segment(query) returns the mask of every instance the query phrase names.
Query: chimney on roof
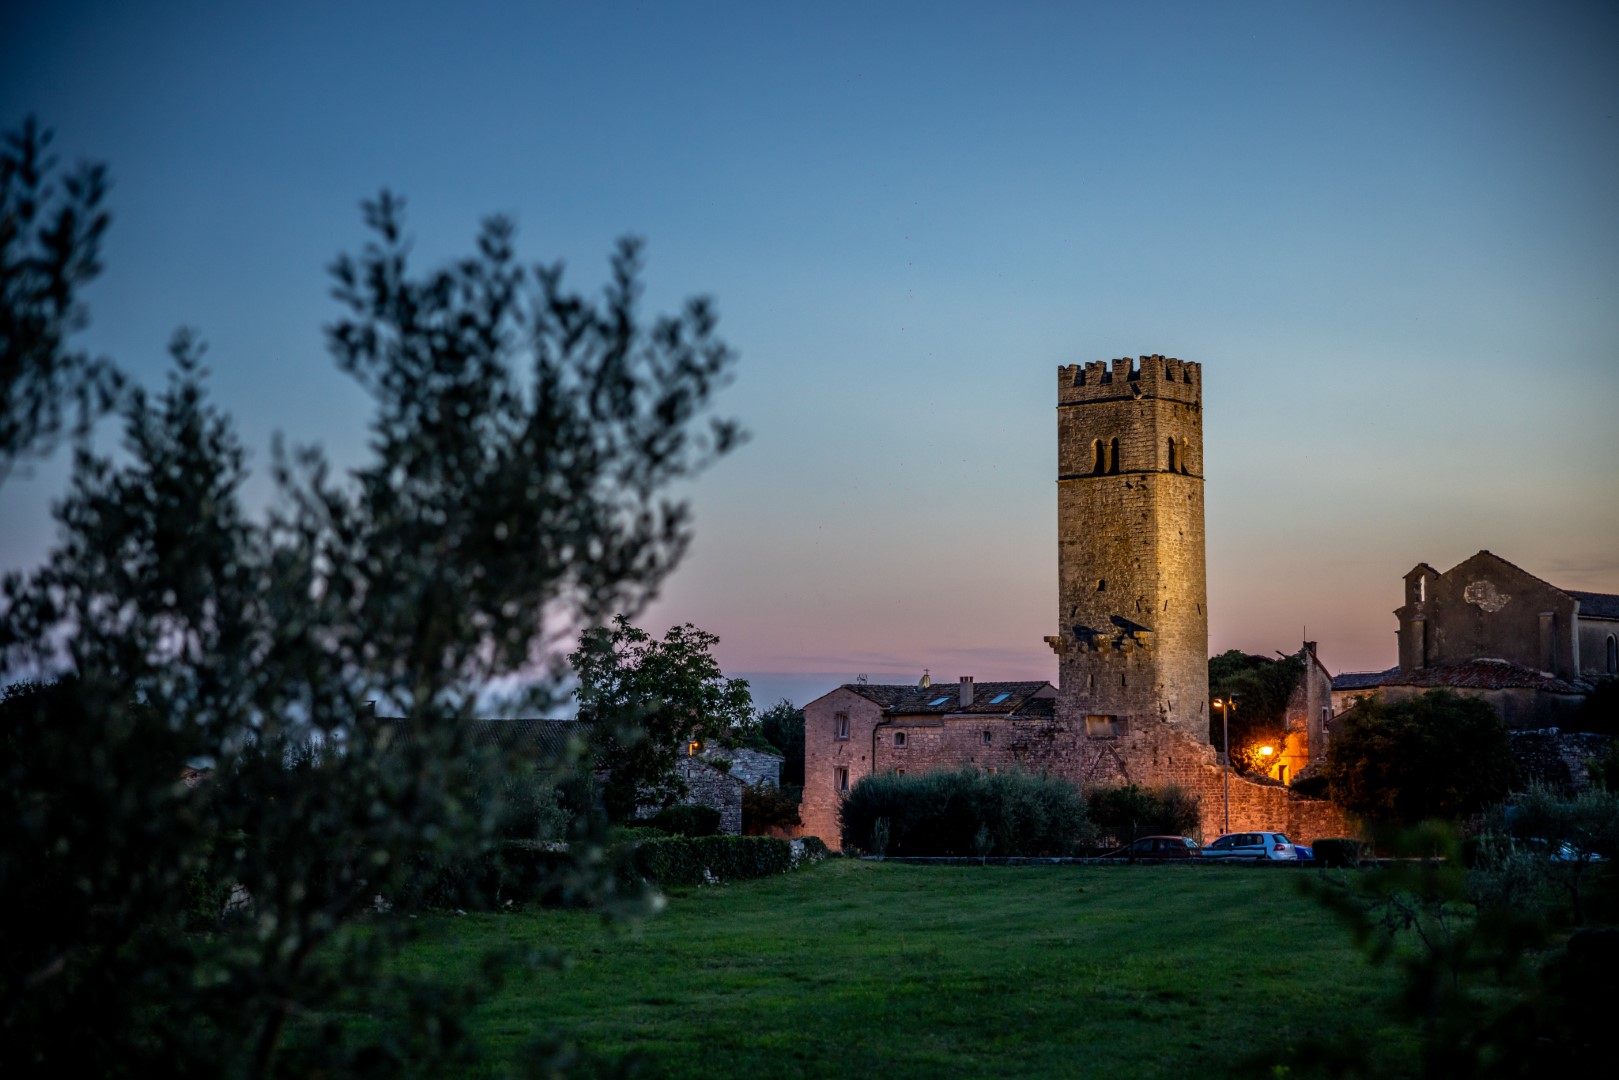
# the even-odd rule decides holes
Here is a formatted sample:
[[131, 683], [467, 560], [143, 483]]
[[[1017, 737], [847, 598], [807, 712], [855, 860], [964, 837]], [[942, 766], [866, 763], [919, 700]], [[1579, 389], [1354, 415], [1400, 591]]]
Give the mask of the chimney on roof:
[[960, 680], [960, 707], [965, 709], [973, 705], [974, 699], [974, 676], [962, 676]]

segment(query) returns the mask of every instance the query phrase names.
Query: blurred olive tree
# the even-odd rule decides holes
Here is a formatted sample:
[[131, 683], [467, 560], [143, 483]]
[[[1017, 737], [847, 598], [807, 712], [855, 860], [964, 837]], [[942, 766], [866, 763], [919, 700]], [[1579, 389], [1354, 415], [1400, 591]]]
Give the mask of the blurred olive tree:
[[[338, 474], [317, 449], [273, 448], [274, 505], [260, 517], [242, 505], [247, 456], [229, 418], [208, 398], [202, 344], [187, 330], [174, 336], [169, 384], [156, 393], [132, 386], [110, 365], [71, 352], [71, 332], [85, 320], [77, 291], [98, 269], [106, 172], [96, 165], [57, 186], [42, 133], [31, 122], [7, 139], [0, 165], [0, 468], [47, 448], [79, 405], [82, 435], [98, 407], [117, 407], [123, 452], [110, 457], [77, 440], [70, 487], [56, 508], [60, 539], [42, 567], [6, 576], [0, 596], [0, 671], [36, 679], [5, 692], [0, 780], [0, 889], [10, 911], [0, 956], [0, 1071], [8, 1075], [322, 1075], [430, 1073], [476, 1056], [459, 1017], [495, 968], [458, 987], [397, 971], [384, 962], [412, 927], [400, 913], [427, 873], [487, 855], [516, 818], [556, 831], [556, 814], [512, 812], [506, 797], [576, 775], [580, 745], [543, 759], [501, 751], [467, 723], [492, 685], [519, 684], [499, 713], [545, 715], [560, 695], [563, 643], [614, 613], [641, 609], [692, 539], [688, 507], [668, 490], [738, 444], [738, 426], [706, 415], [735, 362], [704, 299], [651, 321], [639, 310], [640, 245], [622, 241], [598, 299], [564, 288], [562, 267], [520, 264], [506, 219], [486, 221], [469, 256], [424, 274], [410, 267], [400, 199], [385, 192], [363, 206], [371, 240], [330, 267], [341, 314], [326, 332], [333, 357], [373, 398], [368, 461]], [[587, 807], [565, 827], [577, 858], [560, 873], [568, 893], [612, 901], [612, 882], [591, 853], [602, 823]]]

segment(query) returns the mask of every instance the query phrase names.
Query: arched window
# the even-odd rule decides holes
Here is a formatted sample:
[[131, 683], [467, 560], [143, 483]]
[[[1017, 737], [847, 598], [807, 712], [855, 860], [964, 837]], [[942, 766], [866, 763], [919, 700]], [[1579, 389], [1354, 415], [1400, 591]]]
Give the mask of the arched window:
[[1118, 438], [1113, 438], [1110, 444], [1108, 458], [1108, 472], [1111, 474], [1116, 474], [1120, 472], [1119, 451], [1119, 442]]
[[1619, 642], [1614, 635], [1608, 635], [1606, 643], [1606, 668], [1608, 675], [1619, 674]]
[[1106, 472], [1106, 464], [1104, 444], [1101, 439], [1096, 439], [1093, 444], [1094, 454], [1094, 464], [1093, 473], [1099, 475]]
[[1184, 437], [1181, 441], [1181, 445], [1179, 458], [1180, 462], [1180, 472], [1183, 474], [1189, 474], [1189, 443]]
[[1168, 440], [1168, 471], [1173, 472], [1177, 472], [1177, 446], [1176, 441], [1172, 436]]

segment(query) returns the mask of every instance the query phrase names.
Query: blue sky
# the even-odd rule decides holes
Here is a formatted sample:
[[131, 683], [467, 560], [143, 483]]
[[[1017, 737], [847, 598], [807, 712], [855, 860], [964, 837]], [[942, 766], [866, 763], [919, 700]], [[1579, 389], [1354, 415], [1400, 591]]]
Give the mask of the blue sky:
[[[483, 215], [511, 214], [527, 259], [566, 261], [574, 284], [595, 289], [617, 236], [647, 238], [649, 311], [711, 293], [742, 366], [723, 403], [754, 439], [692, 487], [699, 541], [643, 625], [691, 621], [721, 635], [720, 660], [770, 698], [853, 677], [1054, 677], [1042, 637], [1055, 627], [1055, 369], [1058, 364], [1162, 352], [1204, 364], [1211, 648], [1294, 649], [1306, 630], [1334, 671], [1392, 664], [1401, 575], [1420, 560], [1444, 569], [1485, 547], [1562, 586], [1619, 592], [1619, 426], [1619, 13], [1609, 4], [456, 4], [72, 4], [8, 5], [0, 15], [0, 124], [32, 113], [57, 130], [63, 156], [110, 162], [116, 218], [85, 341], [157, 386], [172, 329], [195, 325], [209, 343], [214, 390], [255, 450], [257, 500], [274, 431], [352, 463], [363, 451], [366, 399], [329, 364], [320, 328], [335, 315], [324, 266], [363, 241], [357, 204], [384, 186], [405, 194], [422, 267], [465, 251]], [[0, 567], [28, 566], [48, 550], [48, 502], [63, 484], [60, 460], [0, 489]]]

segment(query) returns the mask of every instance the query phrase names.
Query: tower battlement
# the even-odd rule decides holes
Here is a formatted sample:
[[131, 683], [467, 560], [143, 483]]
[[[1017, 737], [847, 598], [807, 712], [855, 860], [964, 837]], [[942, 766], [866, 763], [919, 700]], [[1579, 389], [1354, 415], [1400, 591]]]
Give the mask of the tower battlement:
[[1201, 364], [1155, 354], [1138, 359], [1130, 357], [1059, 366], [1059, 405], [1127, 398], [1155, 397], [1197, 405], [1201, 404]]

